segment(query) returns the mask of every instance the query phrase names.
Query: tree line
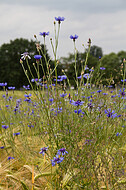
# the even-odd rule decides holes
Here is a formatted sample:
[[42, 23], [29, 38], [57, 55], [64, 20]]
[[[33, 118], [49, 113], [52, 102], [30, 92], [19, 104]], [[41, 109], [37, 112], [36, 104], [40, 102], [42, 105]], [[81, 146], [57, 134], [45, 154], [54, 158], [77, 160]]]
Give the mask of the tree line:
[[[31, 70], [34, 74], [34, 77], [37, 77], [34, 70], [33, 63], [35, 62], [34, 57], [35, 54], [38, 54], [36, 47], [36, 42], [32, 40], [29, 40], [21, 38], [19, 39], [11, 40], [10, 43], [7, 43], [0, 46], [0, 83], [5, 82], [7, 82], [8, 86], [15, 86], [17, 90], [18, 89], [19, 89], [24, 85], [28, 85], [28, 82], [29, 83], [20, 63], [21, 54], [28, 51], [31, 58], [29, 61], [31, 69]], [[103, 55], [102, 48], [95, 45], [91, 47], [90, 52], [88, 58], [87, 65], [88, 69], [92, 69], [93, 77], [93, 81], [98, 81], [104, 84], [114, 83], [112, 84], [119, 84], [122, 78], [123, 78], [124, 70], [124, 65], [123, 61], [126, 57], [126, 53], [125, 51], [121, 51], [116, 54], [117, 53], [111, 53], [107, 55]], [[73, 54], [69, 54], [69, 56], [60, 58], [59, 63], [57, 69], [58, 75], [63, 75], [62, 70], [64, 70], [64, 72], [68, 77], [70, 81], [71, 85], [75, 86], [75, 55]], [[86, 49], [84, 53], [77, 52], [76, 56], [77, 76], [81, 75], [82, 67], [84, 65], [86, 58], [86, 54], [87, 56]], [[44, 45], [42, 44], [41, 43], [41, 47], [46, 54], [46, 58], [48, 62], [49, 59], [50, 66], [54, 69], [54, 61], [50, 59], [47, 48], [44, 49]], [[42, 57], [42, 61], [45, 72], [46, 74], [46, 65], [44, 57]], [[98, 70], [99, 66], [105, 68], [105, 70], [103, 71]], [[26, 69], [27, 69], [27, 65], [25, 61], [23, 63]], [[101, 71], [102, 76], [99, 81], [99, 75]], [[41, 76], [42, 78], [44, 74], [42, 70], [41, 69]], [[30, 80], [32, 79], [32, 75], [31, 77], [29, 72]], [[84, 71], [89, 73], [89, 70]]]

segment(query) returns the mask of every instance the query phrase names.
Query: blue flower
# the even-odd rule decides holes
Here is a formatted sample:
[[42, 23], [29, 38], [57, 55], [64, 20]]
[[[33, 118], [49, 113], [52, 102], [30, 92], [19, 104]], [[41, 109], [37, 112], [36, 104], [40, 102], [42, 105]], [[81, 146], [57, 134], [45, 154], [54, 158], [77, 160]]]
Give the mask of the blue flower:
[[39, 153], [43, 155], [43, 157], [48, 149], [48, 147], [44, 147], [40, 149], [42, 150], [39, 152]]
[[9, 160], [14, 159], [14, 157], [9, 156], [7, 160], [11, 161]]
[[34, 57], [36, 60], [40, 60], [42, 56], [40, 55], [34, 55]]
[[27, 90], [31, 89], [30, 88], [30, 85], [25, 86], [24, 84], [23, 87], [24, 88]]
[[60, 96], [64, 98], [67, 94], [68, 93], [64, 93], [60, 94]]
[[111, 108], [107, 108], [109, 109], [105, 110], [105, 113], [107, 116], [108, 117], [114, 118], [117, 117], [117, 112], [116, 114], [114, 110], [111, 111]]
[[88, 73], [84, 74], [83, 77], [87, 79], [90, 78], [90, 74]]
[[120, 91], [120, 95], [123, 96], [125, 96], [126, 94], [124, 91], [125, 89], [124, 87], [122, 92], [122, 90], [118, 90]]
[[75, 106], [79, 106], [83, 105], [84, 101], [78, 100], [76, 101], [72, 100], [71, 104]]
[[76, 110], [73, 111], [78, 114], [79, 114], [83, 111], [80, 109]]
[[118, 132], [117, 132], [116, 136], [121, 136], [123, 134]]
[[[35, 125], [28, 124], [29, 129], [30, 128], [33, 128], [34, 126]], [[33, 112], [34, 114], [34, 111]]]
[[124, 79], [121, 79], [121, 82], [126, 82], [126, 79], [122, 80]]
[[74, 36], [72, 35], [70, 35], [70, 39], [73, 39], [74, 42], [78, 37], [79, 36], [75, 34]]
[[10, 90], [12, 89], [13, 91], [15, 88], [16, 87], [11, 87], [13, 86], [7, 88]]
[[61, 163], [64, 159], [64, 157], [59, 157], [59, 155], [55, 155], [57, 156], [55, 157], [51, 160], [52, 166], [55, 166], [56, 164], [57, 162], [57, 164]]
[[65, 154], [69, 154], [68, 153], [65, 148], [62, 148], [58, 150], [57, 155], [61, 155], [61, 153], [64, 157]]
[[2, 128], [6, 129], [10, 127], [7, 125], [2, 125]]
[[18, 133], [13, 133], [14, 136], [16, 136], [20, 135], [20, 132], [16, 132]]
[[66, 19], [63, 17], [58, 16], [60, 17], [55, 17], [55, 20], [58, 21], [59, 25], [60, 24], [62, 20], [63, 21]]
[[0, 149], [4, 149], [4, 146], [1, 146]]
[[3, 83], [0, 83], [0, 86], [4, 86], [2, 87], [7, 86], [7, 82]]
[[101, 67], [100, 66], [100, 70], [105, 70], [107, 68]]
[[99, 93], [103, 91], [101, 90], [96, 91]]
[[50, 32], [41, 32], [38, 34], [44, 37], [50, 34], [48, 33]]

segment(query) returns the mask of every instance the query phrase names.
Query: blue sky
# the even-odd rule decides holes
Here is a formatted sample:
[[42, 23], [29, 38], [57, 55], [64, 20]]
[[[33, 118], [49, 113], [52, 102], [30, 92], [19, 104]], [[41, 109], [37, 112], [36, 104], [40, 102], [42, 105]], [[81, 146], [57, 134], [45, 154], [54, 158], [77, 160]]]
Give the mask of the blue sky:
[[61, 16], [65, 17], [65, 21], [61, 25], [60, 36], [59, 40], [58, 53], [58, 57], [64, 56], [68, 56], [68, 54], [73, 52], [73, 45], [72, 40], [68, 37], [71, 35], [77, 34], [79, 37], [76, 42], [76, 46], [79, 52], [84, 52], [83, 43], [86, 47], [89, 37], [92, 41], [92, 45], [96, 45], [102, 48], [104, 54], [107, 54], [111, 52], [115, 52], [116, 53], [122, 50], [126, 51], [126, 0], [61, 0], [0, 0], [0, 45], [7, 43], [11, 40], [13, 40], [20, 37], [30, 39], [34, 39], [34, 34], [36, 34], [39, 40], [43, 43], [43, 37], [39, 36], [39, 32], [50, 32], [50, 35], [46, 38], [46, 42], [49, 53], [53, 58], [53, 56], [50, 42], [50, 38], [54, 38], [54, 28], [53, 24], [55, 16]]

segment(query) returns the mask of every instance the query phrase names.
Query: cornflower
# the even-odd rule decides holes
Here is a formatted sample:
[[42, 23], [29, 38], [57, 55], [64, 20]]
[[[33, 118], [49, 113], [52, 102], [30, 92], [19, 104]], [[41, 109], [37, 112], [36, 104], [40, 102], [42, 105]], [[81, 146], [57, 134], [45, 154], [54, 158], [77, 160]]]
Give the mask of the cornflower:
[[55, 20], [58, 21], [59, 25], [60, 24], [62, 20], [63, 21], [66, 19], [63, 17], [58, 16], [60, 17], [55, 17]]
[[40, 149], [42, 150], [39, 152], [39, 153], [43, 155], [43, 157], [48, 149], [48, 147], [44, 147]]
[[38, 34], [44, 37], [50, 34], [48, 33], [50, 32], [41, 32]]
[[109, 109], [105, 110], [105, 113], [107, 116], [108, 117], [114, 118], [117, 117], [117, 112], [116, 114], [114, 110], [111, 111], [111, 108], [107, 108]]
[[55, 157], [51, 160], [52, 166], [55, 166], [56, 164], [57, 162], [57, 164], [61, 163], [64, 159], [64, 157], [59, 157], [59, 155], [55, 155], [57, 156]]
[[72, 35], [70, 35], [70, 39], [73, 39], [74, 43], [75, 41], [78, 37], [79, 36], [75, 34], [74, 36]]
[[22, 58], [21, 56], [21, 61], [23, 58], [23, 60], [27, 59], [31, 59], [31, 57], [30, 57], [28, 52], [23, 52], [25, 53], [21, 54]]
[[61, 155], [61, 153], [64, 157], [65, 154], [69, 154], [68, 153], [65, 148], [62, 148], [58, 150], [57, 155]]

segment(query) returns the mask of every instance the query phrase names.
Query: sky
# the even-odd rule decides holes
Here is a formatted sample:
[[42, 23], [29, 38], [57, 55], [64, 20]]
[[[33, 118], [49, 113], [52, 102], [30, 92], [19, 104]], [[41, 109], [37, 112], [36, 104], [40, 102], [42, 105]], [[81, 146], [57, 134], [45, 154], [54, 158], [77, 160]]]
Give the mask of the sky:
[[104, 55], [113, 52], [117, 53], [122, 50], [126, 51], [126, 0], [0, 0], [0, 46], [4, 43], [8, 43], [12, 40], [19, 38], [23, 38], [31, 40], [35, 40], [34, 35], [36, 35], [39, 41], [43, 44], [43, 38], [38, 34], [41, 32], [49, 32], [49, 36], [46, 37], [46, 43], [49, 55], [53, 58], [52, 47], [51, 48], [50, 38], [52, 38], [54, 43], [54, 24], [55, 17], [61, 16], [66, 18], [61, 24], [59, 39], [58, 50], [57, 54], [58, 58], [63, 57], [67, 57], [69, 54], [74, 52], [74, 46], [73, 42], [70, 38], [70, 35], [75, 35], [75, 34], [79, 36], [76, 42], [76, 47], [79, 52], [84, 52], [83, 43], [86, 48], [89, 37], [94, 45], [101, 47]]

